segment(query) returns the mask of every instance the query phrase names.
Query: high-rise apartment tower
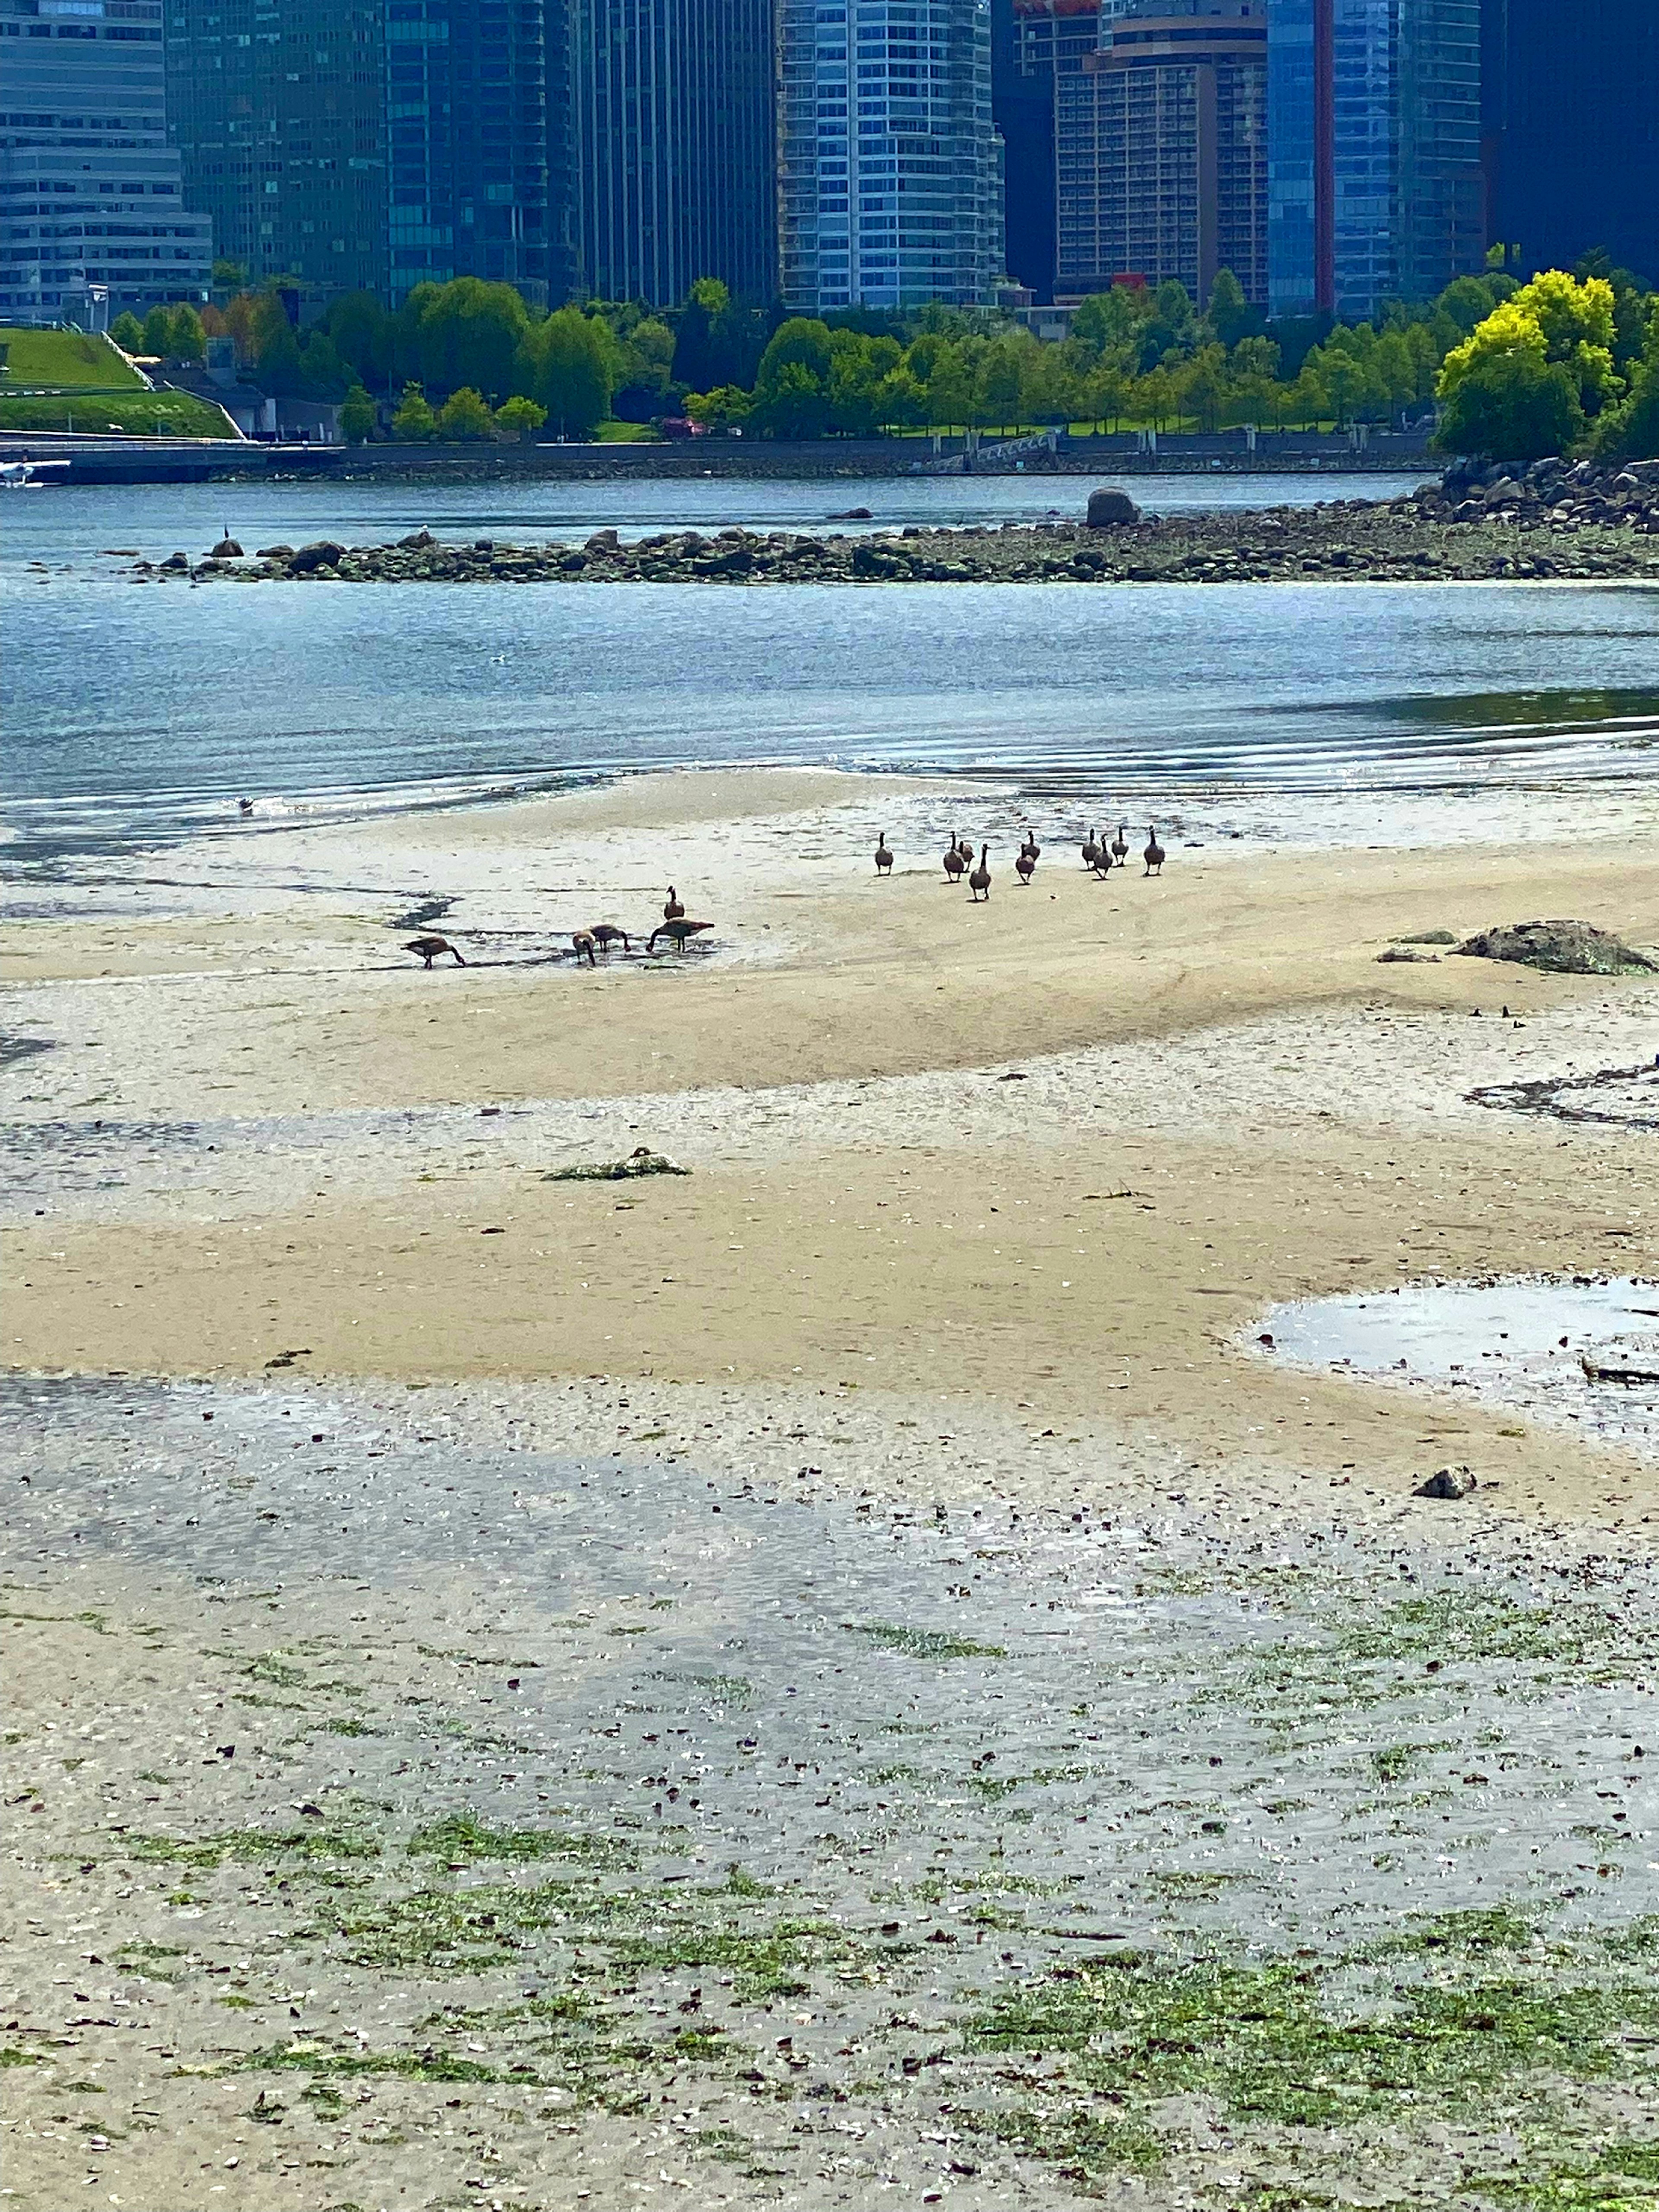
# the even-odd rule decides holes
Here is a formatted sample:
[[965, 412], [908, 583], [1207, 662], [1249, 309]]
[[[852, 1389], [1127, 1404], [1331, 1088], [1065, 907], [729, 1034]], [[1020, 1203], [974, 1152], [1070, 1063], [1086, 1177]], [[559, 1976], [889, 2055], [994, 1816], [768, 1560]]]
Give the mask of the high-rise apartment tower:
[[1267, 24], [1260, 0], [1140, 0], [1102, 33], [1109, 42], [1085, 58], [1081, 71], [1055, 79], [1058, 191], [1058, 289], [1063, 292], [1102, 290], [1121, 276], [1138, 276], [1152, 285], [1178, 279], [1200, 304], [1206, 301], [1218, 270], [1231, 269], [1249, 301], [1265, 306], [1267, 293]]
[[96, 295], [112, 313], [206, 295], [211, 269], [210, 226], [207, 216], [187, 212], [179, 156], [167, 144], [161, 0], [0, 0], [0, 318], [30, 324], [66, 319], [88, 327]]
[[1002, 175], [992, 112], [990, 0], [779, 0], [779, 222], [783, 301], [795, 312], [812, 314], [854, 306], [903, 307], [937, 300], [963, 306], [989, 304], [1003, 264]]

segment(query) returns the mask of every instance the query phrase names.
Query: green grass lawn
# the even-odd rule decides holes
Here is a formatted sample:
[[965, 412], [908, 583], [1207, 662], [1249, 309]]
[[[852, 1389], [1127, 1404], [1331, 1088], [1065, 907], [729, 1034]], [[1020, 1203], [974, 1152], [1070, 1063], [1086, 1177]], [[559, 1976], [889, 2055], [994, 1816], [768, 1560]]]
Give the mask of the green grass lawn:
[[46, 386], [142, 391], [142, 380], [106, 339], [75, 332], [0, 325], [0, 345], [6, 348], [9, 374], [0, 380], [0, 390]]
[[0, 431], [55, 431], [228, 438], [235, 434], [222, 410], [190, 394], [174, 392], [150, 392], [140, 390], [131, 396], [112, 394], [107, 398], [67, 395], [53, 398], [0, 398]]
[[610, 419], [599, 423], [594, 434], [596, 442], [659, 442], [659, 434], [650, 425]]

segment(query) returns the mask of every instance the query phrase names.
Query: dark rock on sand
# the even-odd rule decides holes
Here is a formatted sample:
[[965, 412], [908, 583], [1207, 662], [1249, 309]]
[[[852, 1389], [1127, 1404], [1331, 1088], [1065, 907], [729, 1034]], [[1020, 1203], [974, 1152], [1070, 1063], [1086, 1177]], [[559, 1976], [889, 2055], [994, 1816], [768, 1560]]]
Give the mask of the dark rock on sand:
[[1659, 961], [1629, 946], [1615, 936], [1582, 921], [1557, 919], [1496, 927], [1475, 933], [1456, 948], [1458, 955], [1521, 964], [1549, 973], [1614, 975], [1659, 973]]
[[1438, 1471], [1418, 1486], [1415, 1494], [1425, 1498], [1455, 1500], [1467, 1497], [1478, 1486], [1476, 1477], [1467, 1465], [1449, 1465]]

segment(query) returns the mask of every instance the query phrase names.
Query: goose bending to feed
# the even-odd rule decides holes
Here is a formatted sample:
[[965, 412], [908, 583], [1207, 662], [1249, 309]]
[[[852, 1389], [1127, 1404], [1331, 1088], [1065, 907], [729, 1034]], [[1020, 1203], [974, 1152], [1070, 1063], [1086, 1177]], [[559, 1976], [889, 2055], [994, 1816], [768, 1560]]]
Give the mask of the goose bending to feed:
[[1164, 849], [1158, 842], [1155, 825], [1149, 825], [1149, 841], [1143, 853], [1146, 876], [1160, 873], [1166, 855]]
[[625, 951], [631, 951], [631, 941], [627, 933], [617, 926], [605, 921], [592, 926], [588, 933], [602, 952], [608, 955], [611, 945], [617, 941], [623, 942]]
[[596, 966], [595, 939], [592, 930], [580, 929], [572, 933], [573, 951], [578, 963], [585, 957], [591, 966]]
[[1121, 823], [1118, 833], [1112, 842], [1110, 849], [1116, 864], [1121, 866], [1126, 865], [1129, 849], [1127, 841], [1127, 823]]
[[668, 888], [667, 899], [663, 909], [665, 921], [673, 921], [684, 918], [685, 909], [683, 903], [678, 901], [676, 888], [671, 884]]
[[1015, 871], [1023, 885], [1029, 887], [1036, 866], [1036, 856], [1029, 845], [1022, 848], [1015, 861]]
[[653, 931], [647, 942], [647, 952], [653, 951], [656, 940], [659, 936], [667, 937], [675, 944], [677, 950], [683, 950], [687, 940], [715, 927], [711, 921], [686, 920], [683, 915], [665, 921]]
[[1097, 867], [1099, 855], [1098, 832], [1091, 830], [1080, 848], [1081, 861], [1085, 869], [1092, 870]]
[[426, 969], [430, 970], [435, 958], [446, 953], [452, 955], [457, 965], [467, 964], [457, 948], [447, 939], [437, 934], [424, 934], [405, 943], [405, 949], [422, 957]]
[[953, 840], [947, 848], [943, 857], [943, 866], [947, 884], [954, 884], [959, 880], [968, 866], [958, 844]]
[[979, 902], [982, 898], [988, 901], [991, 879], [988, 859], [989, 845], [981, 845], [978, 864], [969, 873], [968, 879], [974, 902]]
[[886, 845], [884, 830], [878, 832], [878, 840], [874, 856], [876, 872], [878, 876], [890, 873], [894, 864], [894, 855]]

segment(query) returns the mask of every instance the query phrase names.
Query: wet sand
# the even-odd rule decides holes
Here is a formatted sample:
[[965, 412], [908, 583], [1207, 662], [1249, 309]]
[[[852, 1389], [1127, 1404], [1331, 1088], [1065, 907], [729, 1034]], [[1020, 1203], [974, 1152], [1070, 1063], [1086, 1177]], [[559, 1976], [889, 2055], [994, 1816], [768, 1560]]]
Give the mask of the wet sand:
[[[1652, 1464], [1627, 1440], [1567, 1431], [1497, 1391], [1421, 1391], [1274, 1363], [1252, 1340], [1279, 1302], [1478, 1277], [1659, 1273], [1650, 1131], [1494, 1110], [1470, 1092], [1651, 1060], [1659, 988], [1463, 962], [1379, 966], [1390, 938], [1559, 914], [1659, 941], [1659, 867], [1645, 839], [1397, 849], [1170, 847], [1164, 878], [1090, 878], [1049, 825], [1034, 887], [1011, 874], [1023, 812], [1002, 793], [781, 773], [647, 778], [574, 798], [338, 828], [289, 823], [176, 854], [165, 887], [111, 880], [78, 915], [15, 923], [5, 958], [8, 1109], [6, 1421], [21, 1480], [9, 1534], [16, 1706], [6, 1797], [23, 1810], [9, 2095], [15, 2202], [56, 2209], [69, 2191], [168, 2205], [743, 2203], [1202, 2203], [1344, 2202], [1382, 2166], [1395, 2202], [1520, 2202], [1510, 2100], [1545, 2100], [1551, 2172], [1571, 2177], [1656, 2125], [1637, 2027], [1659, 2001], [1628, 1929], [1656, 1907], [1646, 1784]], [[1395, 2087], [1381, 2022], [1506, 1978], [1597, 2028], [1575, 2050], [1505, 2014], [1499, 2057], [1460, 2027], [1455, 2081], [1415, 2057]], [[601, 917], [649, 929], [672, 877], [711, 948], [575, 969], [568, 931]], [[989, 905], [946, 886], [934, 858], [951, 828], [994, 846]], [[546, 1179], [643, 1144], [692, 1171], [620, 1183]], [[1209, 2025], [1132, 2047], [1173, 1973]], [[425, 973], [398, 949], [420, 913], [471, 963]], [[1411, 1493], [1447, 1460], [1478, 1469], [1474, 1500], [1437, 1505]], [[1229, 2024], [1243, 1973], [1273, 2023], [1252, 2059]], [[1331, 2045], [1340, 2018], [1373, 2023], [1358, 2072]], [[891, 882], [870, 866], [878, 821], [900, 858]]]

